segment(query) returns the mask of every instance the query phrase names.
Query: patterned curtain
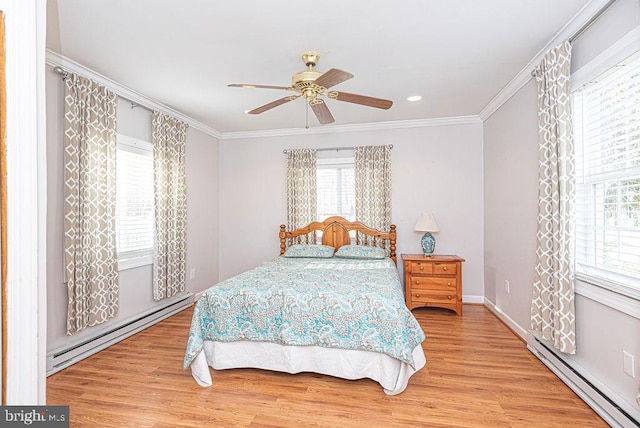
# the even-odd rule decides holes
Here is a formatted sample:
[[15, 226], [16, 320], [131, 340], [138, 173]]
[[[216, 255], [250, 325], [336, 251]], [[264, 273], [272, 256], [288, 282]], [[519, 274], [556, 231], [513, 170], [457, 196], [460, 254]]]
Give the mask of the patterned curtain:
[[[391, 223], [391, 167], [390, 156], [391, 146], [385, 145], [383, 146], [361, 146], [355, 148], [355, 214], [356, 220], [361, 222], [370, 227], [380, 230], [388, 230]], [[360, 235], [359, 242], [367, 244], [362, 239]]]
[[103, 323], [118, 314], [118, 277], [115, 223], [116, 188], [116, 94], [89, 79], [70, 73], [65, 80], [64, 189], [64, 257], [68, 296], [67, 334], [71, 335], [87, 327]]
[[294, 230], [317, 220], [317, 193], [316, 170], [316, 149], [287, 150], [287, 199], [288, 213], [287, 218], [289, 230]]
[[532, 306], [532, 329], [545, 339], [553, 343], [555, 348], [564, 353], [574, 354], [576, 350], [575, 325], [573, 251], [574, 235], [574, 197], [575, 187], [574, 152], [570, 96], [570, 72], [571, 46], [568, 41], [546, 53], [535, 75], [538, 89], [539, 149], [539, 183], [538, 198], [536, 266]]
[[186, 289], [186, 231], [187, 213], [185, 167], [185, 145], [187, 124], [164, 114], [154, 112], [152, 121], [153, 129], [152, 133], [153, 145], [155, 220], [155, 232], [153, 278], [153, 298], [157, 301], [170, 297]]

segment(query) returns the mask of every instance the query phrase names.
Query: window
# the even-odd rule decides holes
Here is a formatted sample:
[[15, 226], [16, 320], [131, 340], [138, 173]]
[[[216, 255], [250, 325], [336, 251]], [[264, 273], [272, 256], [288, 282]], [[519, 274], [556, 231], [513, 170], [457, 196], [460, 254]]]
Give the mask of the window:
[[351, 221], [355, 221], [355, 192], [354, 169], [354, 157], [348, 158], [325, 158], [317, 159], [317, 220], [322, 221], [328, 217], [337, 215], [345, 218]]
[[572, 92], [576, 157], [576, 273], [580, 279], [637, 296], [640, 286], [640, 52], [628, 58]]
[[117, 163], [116, 228], [117, 250], [120, 270], [153, 263], [152, 256], [154, 241], [154, 200], [153, 177], [153, 162], [152, 145], [148, 142], [118, 134]]

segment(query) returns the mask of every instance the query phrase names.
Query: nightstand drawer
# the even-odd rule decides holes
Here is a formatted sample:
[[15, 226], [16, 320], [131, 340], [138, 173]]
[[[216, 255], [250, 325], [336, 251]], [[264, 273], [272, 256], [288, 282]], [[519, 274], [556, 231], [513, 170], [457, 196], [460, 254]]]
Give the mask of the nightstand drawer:
[[439, 307], [453, 310], [459, 315], [463, 314], [462, 301], [462, 263], [466, 260], [454, 255], [441, 255], [435, 254], [430, 257], [425, 257], [421, 254], [402, 254], [405, 273], [405, 297], [406, 305], [410, 310], [421, 307]]
[[452, 292], [455, 294], [457, 289], [457, 285], [456, 278], [443, 278], [425, 277], [421, 277], [411, 276], [410, 280], [411, 284], [412, 290], [435, 290], [447, 292]]
[[413, 290], [411, 294], [411, 301], [414, 303], [435, 303], [456, 304], [456, 294], [436, 291], [431, 291]]
[[456, 275], [457, 271], [457, 264], [455, 263], [433, 263], [433, 274], [452, 275]]
[[432, 263], [424, 262], [411, 262], [411, 273], [414, 274], [427, 274], [429, 275], [433, 273], [432, 268], [433, 264]]

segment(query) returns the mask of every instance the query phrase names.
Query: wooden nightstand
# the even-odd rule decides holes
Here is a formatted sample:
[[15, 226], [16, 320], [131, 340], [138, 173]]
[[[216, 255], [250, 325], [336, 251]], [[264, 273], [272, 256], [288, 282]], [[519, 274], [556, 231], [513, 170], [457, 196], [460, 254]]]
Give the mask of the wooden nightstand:
[[454, 255], [434, 255], [428, 258], [421, 254], [401, 254], [404, 263], [405, 277], [405, 298], [407, 307], [411, 310], [417, 307], [438, 307], [454, 310], [458, 315], [462, 315], [462, 263], [466, 260]]

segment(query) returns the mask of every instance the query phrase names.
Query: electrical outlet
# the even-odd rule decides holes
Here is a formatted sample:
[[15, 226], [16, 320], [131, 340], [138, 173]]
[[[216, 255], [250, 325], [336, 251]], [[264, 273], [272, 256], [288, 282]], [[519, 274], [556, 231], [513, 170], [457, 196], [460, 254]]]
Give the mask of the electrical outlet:
[[196, 270], [195, 268], [191, 268], [190, 271], [189, 279], [195, 279], [196, 277]]
[[504, 288], [506, 293], [509, 293], [510, 291], [510, 282], [507, 280], [505, 280], [504, 283]]
[[626, 351], [623, 350], [623, 367], [624, 373], [625, 373], [633, 378], [637, 377], [636, 376], [635, 369], [635, 360], [634, 356]]

